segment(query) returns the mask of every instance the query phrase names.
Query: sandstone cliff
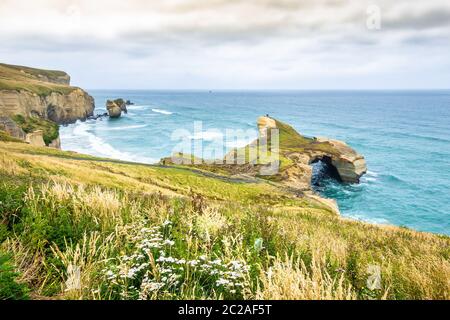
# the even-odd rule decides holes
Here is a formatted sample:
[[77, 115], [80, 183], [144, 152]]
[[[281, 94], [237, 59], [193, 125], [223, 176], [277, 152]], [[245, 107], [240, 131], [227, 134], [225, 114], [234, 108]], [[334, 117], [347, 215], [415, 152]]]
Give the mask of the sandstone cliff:
[[18, 124], [8, 117], [0, 116], [0, 131], [2, 131], [8, 134], [12, 137], [14, 137], [21, 140], [25, 140], [26, 138], [26, 134]]
[[62, 124], [72, 123], [80, 119], [83, 120], [93, 115], [94, 105], [94, 99], [80, 88], [70, 86], [70, 78], [65, 72], [59, 71], [44, 70], [25, 67], [0, 64], [0, 115], [12, 117], [16, 115], [21, 115], [27, 117], [37, 116], [41, 118], [51, 120], [57, 123]]
[[78, 120], [84, 120], [93, 114], [94, 106], [94, 99], [81, 89], [74, 88], [74, 90], [66, 94], [62, 94], [58, 92], [53, 92], [46, 96], [40, 96], [35, 93], [23, 90], [19, 91], [5, 90], [0, 90], [0, 114], [7, 116], [22, 115], [26, 117], [36, 116], [53, 121], [59, 124], [65, 124], [72, 123]]
[[113, 100], [107, 100], [106, 104], [106, 108], [108, 112], [108, 115], [112, 118], [117, 118], [121, 116], [122, 112], [127, 113], [127, 102], [121, 98]]

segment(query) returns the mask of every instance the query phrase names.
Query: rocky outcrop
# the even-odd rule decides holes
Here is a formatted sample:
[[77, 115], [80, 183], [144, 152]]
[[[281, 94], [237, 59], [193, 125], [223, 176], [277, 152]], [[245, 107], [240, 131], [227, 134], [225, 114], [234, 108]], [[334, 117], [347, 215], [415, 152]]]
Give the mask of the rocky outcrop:
[[13, 120], [8, 117], [2, 116], [0, 116], [0, 130], [5, 132], [9, 134], [10, 136], [21, 140], [25, 140], [26, 138], [26, 134]]
[[94, 99], [88, 94], [80, 88], [70, 86], [70, 77], [67, 73], [60, 71], [37, 69], [28, 67], [2, 64], [0, 64], [0, 116], [5, 116], [12, 117], [19, 115], [26, 117], [37, 116], [41, 118], [53, 121], [59, 124], [66, 124], [75, 122], [78, 120], [84, 120], [88, 117], [93, 115], [94, 105]]
[[127, 113], [126, 103], [124, 100], [120, 98], [120, 99], [111, 100], [107, 100], [106, 104], [106, 108], [110, 117], [113, 118], [117, 118], [121, 116], [122, 112]]
[[93, 98], [80, 88], [70, 86], [70, 76], [62, 71], [37, 69], [23, 66], [0, 64], [0, 130], [5, 131], [11, 136], [37, 146], [46, 146], [60, 148], [60, 140], [58, 136], [58, 124], [66, 124], [75, 122], [79, 120], [85, 120], [92, 115], [95, 107]]
[[[35, 146], [39, 146], [43, 147], [46, 146], [44, 139], [44, 134], [43, 130], [36, 130], [32, 132], [28, 133], [24, 132], [22, 128], [18, 124], [8, 117], [2, 116], [0, 118], [0, 131], [4, 131], [10, 136], [17, 139], [21, 140]], [[60, 149], [61, 145], [60, 138], [58, 137], [48, 144], [48, 148], [49, 147]]]
[[276, 129], [277, 127], [276, 121], [273, 119], [269, 117], [265, 116], [266, 117], [259, 117], [257, 121], [257, 125], [259, 133], [259, 137], [262, 138], [267, 136], [269, 132], [270, 129]]
[[77, 88], [66, 94], [62, 94], [58, 92], [53, 92], [46, 96], [41, 96], [35, 93], [27, 91], [20, 91], [0, 90], [0, 114], [8, 116], [21, 115], [27, 117], [36, 116], [53, 121], [59, 124], [66, 124], [75, 122], [78, 120], [84, 120], [93, 115], [94, 105], [94, 99], [81, 89]]
[[49, 147], [57, 149], [61, 149], [61, 142], [60, 137], [58, 137], [52, 141], [48, 146]]
[[312, 172], [311, 165], [318, 161], [323, 161], [337, 171], [338, 177], [342, 182], [349, 183], [359, 183], [360, 177], [367, 172], [366, 163], [364, 157], [358, 153], [344, 142], [326, 138], [315, 138], [311, 139], [302, 136], [291, 127], [276, 120], [269, 117], [260, 117], [257, 122], [260, 137], [270, 131], [267, 129], [279, 129], [282, 140], [280, 140], [280, 152], [282, 156], [292, 161], [292, 165], [287, 167], [279, 173], [283, 182], [291, 186], [296, 186], [302, 189], [306, 188], [310, 185]]
[[[201, 159], [197, 162], [192, 162], [192, 155], [176, 154], [169, 158], [163, 158], [160, 163], [164, 165], [181, 164], [195, 167], [207, 171], [225, 173], [232, 178], [245, 177], [246, 182], [252, 177], [256, 180], [263, 179], [279, 184], [297, 195], [307, 197], [329, 208], [330, 211], [339, 214], [339, 209], [336, 201], [332, 199], [326, 199], [314, 193], [312, 186], [313, 166], [315, 162], [321, 161], [325, 163], [332, 176], [345, 183], [359, 183], [360, 178], [367, 170], [364, 157], [342, 141], [324, 138], [311, 138], [301, 135], [293, 128], [287, 124], [266, 116], [258, 118], [257, 122], [259, 134], [259, 138], [242, 148], [234, 149], [227, 153], [222, 161], [218, 164], [211, 165]], [[277, 138], [273, 135], [278, 133]]]
[[345, 142], [326, 138], [319, 137], [314, 140], [324, 143], [327, 143], [334, 148], [334, 152], [323, 152], [315, 154], [315, 158], [312, 158], [311, 162], [318, 160], [327, 159], [331, 160], [331, 165], [335, 167], [338, 173], [340, 178], [343, 182], [354, 183], [359, 183], [360, 177], [368, 171], [364, 157], [348, 146]]
[[25, 140], [28, 143], [34, 146], [43, 147], [47, 146], [46, 145], [43, 138], [43, 131], [41, 130], [37, 130], [35, 131], [27, 134]]

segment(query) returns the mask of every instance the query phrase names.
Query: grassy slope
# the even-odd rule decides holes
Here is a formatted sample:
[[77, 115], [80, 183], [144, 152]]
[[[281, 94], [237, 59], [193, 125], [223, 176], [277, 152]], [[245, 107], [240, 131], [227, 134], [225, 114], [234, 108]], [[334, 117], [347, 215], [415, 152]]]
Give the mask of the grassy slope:
[[[189, 168], [139, 165], [9, 142], [0, 142], [0, 250], [13, 255], [13, 260], [21, 273], [19, 280], [28, 284], [34, 297], [101, 299], [146, 298], [229, 298], [308, 299], [318, 298], [339, 299], [366, 298], [415, 299], [450, 299], [450, 238], [394, 227], [383, 227], [339, 218], [312, 200], [297, 197], [269, 182], [245, 182]], [[381, 269], [381, 288], [368, 288], [366, 280], [373, 271], [372, 265]], [[73, 268], [80, 268], [81, 286], [73, 286]], [[271, 267], [271, 277], [266, 275]]]
[[[0, 90], [25, 90], [39, 95], [40, 96], [47, 96], [53, 92], [57, 92], [63, 94], [68, 94], [77, 88], [66, 85], [63, 85], [40, 81], [36, 78], [36, 74], [41, 74], [50, 77], [54, 77], [64, 75], [65, 73], [61, 71], [44, 70], [25, 67], [2, 64], [0, 64]], [[26, 72], [21, 72], [22, 69]]]
[[15, 142], [22, 143], [23, 141], [19, 139], [12, 137], [6, 132], [2, 130], [0, 130], [0, 141], [9, 142]]

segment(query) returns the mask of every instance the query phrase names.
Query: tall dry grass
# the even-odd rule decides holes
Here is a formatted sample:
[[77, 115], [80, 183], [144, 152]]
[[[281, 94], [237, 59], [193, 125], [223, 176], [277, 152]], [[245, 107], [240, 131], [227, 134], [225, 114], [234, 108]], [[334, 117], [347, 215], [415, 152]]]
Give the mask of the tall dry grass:
[[290, 257], [281, 258], [277, 257], [269, 269], [261, 272], [261, 283], [256, 293], [256, 299], [271, 300], [352, 300], [357, 298], [357, 295], [342, 273], [338, 276], [332, 277], [314, 257], [309, 267], [305, 265], [304, 261]]
[[111, 250], [115, 250], [114, 233], [104, 238], [97, 232], [84, 235], [82, 240], [75, 245], [66, 243], [64, 252], [57, 245], [52, 245], [51, 249], [56, 258], [62, 262], [63, 267], [52, 265], [61, 277], [61, 291], [66, 299], [99, 299], [98, 291], [94, 288], [99, 284], [95, 276], [100, 273], [104, 263], [109, 258]]

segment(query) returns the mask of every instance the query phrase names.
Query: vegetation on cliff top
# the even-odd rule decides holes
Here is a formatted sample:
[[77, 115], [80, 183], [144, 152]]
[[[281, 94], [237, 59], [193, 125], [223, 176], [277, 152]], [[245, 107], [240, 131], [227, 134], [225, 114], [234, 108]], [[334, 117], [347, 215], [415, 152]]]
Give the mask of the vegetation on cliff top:
[[41, 96], [47, 96], [54, 92], [63, 94], [67, 94], [78, 88], [67, 85], [42, 81], [37, 75], [41, 75], [49, 78], [53, 78], [68, 75], [61, 71], [57, 71], [37, 69], [26, 67], [3, 64], [0, 64], [0, 90], [14, 90], [19, 91], [23, 90], [31, 92]]
[[49, 78], [53, 78], [69, 76], [66, 72], [57, 70], [51, 70], [41, 69], [24, 66], [15, 65], [0, 63], [0, 67], [3, 67], [15, 70], [23, 73], [24, 72], [31, 76], [37, 77], [41, 76], [45, 76]]
[[59, 137], [59, 125], [49, 120], [44, 119], [36, 117], [25, 117], [21, 115], [17, 115], [12, 118], [22, 129], [25, 133], [31, 133], [37, 130], [43, 130], [43, 139], [46, 145], [49, 145], [51, 142]]
[[11, 263], [20, 274], [17, 278], [10, 278], [8, 283], [27, 284], [32, 298], [87, 299], [200, 299], [204, 298], [295, 299], [450, 299], [450, 241], [448, 237], [389, 226], [379, 226], [341, 218], [322, 205], [306, 196], [292, 194], [275, 183], [259, 180], [250, 182], [193, 168], [143, 165], [92, 157], [79, 154], [9, 142], [0, 142], [0, 250], [11, 256]]

